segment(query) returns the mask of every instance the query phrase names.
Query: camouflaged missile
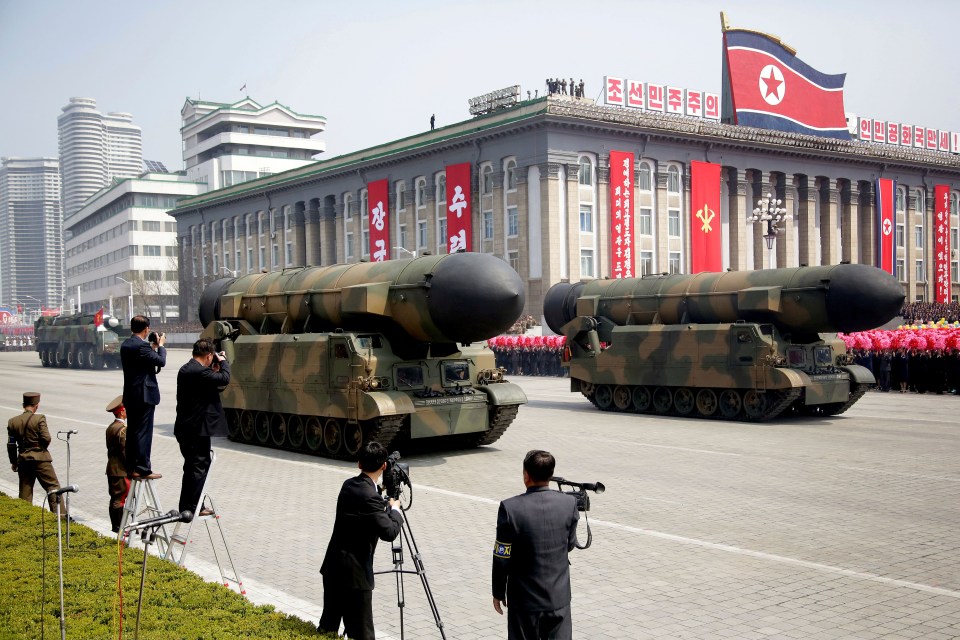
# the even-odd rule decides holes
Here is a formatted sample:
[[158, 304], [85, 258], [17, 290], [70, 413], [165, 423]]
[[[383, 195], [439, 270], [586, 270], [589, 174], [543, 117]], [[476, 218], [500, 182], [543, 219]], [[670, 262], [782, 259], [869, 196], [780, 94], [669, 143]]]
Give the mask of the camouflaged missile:
[[458, 253], [405, 260], [289, 269], [215, 281], [203, 292], [198, 310], [205, 336], [218, 341], [231, 364], [231, 381], [221, 393], [232, 440], [354, 460], [364, 442], [379, 441], [389, 448], [418, 439], [449, 438], [450, 446], [478, 446], [498, 440], [527, 399], [519, 387], [504, 380], [485, 341], [509, 328], [522, 312], [524, 301], [522, 280], [505, 262], [487, 254]]
[[876, 328], [896, 316], [905, 300], [902, 287], [891, 274], [867, 265], [843, 264], [831, 266], [667, 276], [557, 284], [548, 291], [544, 304], [545, 321], [552, 330], [566, 336], [568, 348], [563, 365], [569, 369], [572, 391], [581, 393], [602, 410], [758, 421], [771, 419], [787, 410], [812, 415], [836, 415], [848, 409], [876, 381], [869, 370], [854, 363], [835, 331], [852, 332]]
[[103, 314], [101, 322], [97, 324], [97, 314], [85, 313], [78, 314], [40, 317], [35, 321], [34, 336], [35, 348], [44, 367], [63, 367], [93, 369], [120, 368], [120, 343], [130, 335], [129, 326], [123, 326], [117, 318]]

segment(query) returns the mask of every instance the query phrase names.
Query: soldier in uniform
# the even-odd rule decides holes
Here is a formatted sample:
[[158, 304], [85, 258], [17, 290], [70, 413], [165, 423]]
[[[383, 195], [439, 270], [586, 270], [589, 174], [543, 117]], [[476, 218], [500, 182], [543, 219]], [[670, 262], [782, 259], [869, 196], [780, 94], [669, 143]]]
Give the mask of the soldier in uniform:
[[523, 481], [527, 489], [525, 493], [501, 502], [498, 515], [496, 540], [493, 553], [493, 607], [502, 616], [502, 606], [508, 606], [508, 640], [569, 640], [572, 636], [570, 576], [568, 554], [576, 545], [576, 529], [579, 516], [576, 499], [572, 496], [550, 489], [548, 485], [555, 469], [555, 459], [548, 451], [534, 450], [526, 454], [523, 464]]
[[[23, 413], [8, 420], [8, 455], [12, 468], [19, 476], [19, 498], [32, 503], [34, 483], [38, 480], [45, 492], [49, 493], [60, 488], [58, 479], [52, 464], [52, 457], [48, 450], [51, 439], [44, 415], [37, 413], [41, 394], [34, 392], [25, 392], [23, 396]], [[50, 511], [55, 511], [60, 496], [49, 496]]]
[[113, 532], [118, 532], [122, 518], [123, 509], [130, 485], [125, 464], [126, 430], [126, 413], [121, 396], [117, 397], [107, 405], [106, 410], [114, 415], [114, 421], [106, 428], [106, 443], [108, 458], [106, 469], [110, 499], [109, 506], [109, 513]]

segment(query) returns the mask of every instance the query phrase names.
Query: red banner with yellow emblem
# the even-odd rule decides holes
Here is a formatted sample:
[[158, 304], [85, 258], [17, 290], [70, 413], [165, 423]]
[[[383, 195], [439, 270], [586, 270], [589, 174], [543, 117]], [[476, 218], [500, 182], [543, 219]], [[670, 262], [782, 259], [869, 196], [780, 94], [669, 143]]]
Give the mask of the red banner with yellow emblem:
[[721, 165], [707, 162], [691, 161], [691, 200], [690, 204], [691, 218], [690, 225], [691, 245], [691, 273], [697, 273], [707, 271], [715, 272], [722, 271], [722, 237], [720, 219], [720, 181]]

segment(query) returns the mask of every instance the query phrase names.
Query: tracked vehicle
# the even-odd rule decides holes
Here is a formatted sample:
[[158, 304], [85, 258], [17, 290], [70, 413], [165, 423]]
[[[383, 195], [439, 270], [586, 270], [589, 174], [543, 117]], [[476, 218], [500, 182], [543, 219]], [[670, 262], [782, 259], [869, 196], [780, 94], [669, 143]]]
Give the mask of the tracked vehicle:
[[581, 393], [601, 410], [753, 421], [770, 420], [786, 411], [825, 416], [842, 414], [876, 381], [869, 370], [855, 364], [835, 332], [853, 332], [878, 327], [898, 314], [904, 299], [903, 289], [892, 275], [867, 265], [842, 265], [688, 275], [663, 275], [554, 285], [545, 296], [544, 313], [548, 327], [568, 338], [564, 366], [570, 371], [571, 391]]
[[526, 398], [520, 387], [505, 381], [485, 340], [506, 331], [520, 315], [525, 301], [520, 276], [501, 260], [486, 254], [457, 253], [406, 260], [290, 269], [215, 281], [202, 294], [199, 311], [204, 333], [220, 344], [231, 364], [232, 380], [221, 393], [231, 439], [257, 445], [276, 447], [335, 458], [354, 459], [365, 442], [376, 441], [393, 448], [414, 440], [447, 439], [451, 446], [474, 446], [494, 443], [510, 425]]

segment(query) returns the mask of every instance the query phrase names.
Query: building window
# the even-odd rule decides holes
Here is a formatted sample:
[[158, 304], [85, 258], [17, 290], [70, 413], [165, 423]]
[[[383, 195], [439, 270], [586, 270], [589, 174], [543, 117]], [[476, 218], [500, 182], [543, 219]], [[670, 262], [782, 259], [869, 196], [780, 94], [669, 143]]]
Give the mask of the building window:
[[293, 263], [293, 257], [292, 242], [287, 241], [286, 246], [286, 266], [291, 266]]
[[593, 216], [592, 205], [581, 203], [579, 216], [580, 224], [580, 232], [593, 233]]
[[440, 218], [438, 221], [438, 253], [440, 254], [447, 253], [447, 222], [446, 218]]
[[515, 160], [511, 159], [505, 163], [505, 179], [506, 187], [508, 191], [516, 190], [517, 186], [517, 177], [516, 173], [517, 165]]
[[161, 222], [155, 221], [143, 221], [143, 226], [142, 230], [148, 232], [160, 232], [162, 228]]
[[423, 249], [427, 247], [427, 225], [426, 221], [417, 221], [417, 243], [418, 249]]
[[235, 252], [235, 260], [234, 265], [235, 271], [239, 272], [241, 268], [241, 253], [238, 248]]
[[916, 281], [920, 282], [924, 282], [926, 280], [924, 266], [924, 262], [922, 259], [918, 259], [915, 261], [916, 273]]
[[594, 266], [594, 251], [591, 249], [585, 249], [581, 248], [580, 255], [580, 272], [581, 277], [595, 277]]
[[493, 170], [491, 164], [485, 164], [481, 170], [481, 181], [480, 179], [481, 194], [486, 195], [491, 194], [493, 189]]
[[899, 281], [904, 282], [906, 281], [905, 266], [905, 259], [897, 259], [895, 267], [896, 273], [895, 275]]
[[653, 255], [652, 251], [640, 251], [640, 275], [650, 275], [653, 271]]
[[218, 256], [215, 253], [212, 257], [212, 265], [214, 276], [218, 276], [220, 272], [220, 268]]
[[905, 190], [902, 188], [898, 188], [896, 192], [895, 207], [895, 212], [905, 212], [906, 208], [905, 201]]
[[436, 201], [438, 204], [445, 203], [446, 199], [446, 179], [444, 174], [440, 174], [437, 179], [437, 186]]
[[896, 246], [902, 249], [905, 245], [905, 231], [904, 226], [901, 222], [896, 225]]
[[482, 213], [483, 237], [484, 240], [493, 240], [494, 228], [493, 211], [485, 211]]
[[143, 245], [143, 256], [161, 256], [162, 252], [162, 247], [158, 245]]
[[370, 246], [369, 237], [369, 229], [365, 224], [361, 231], [361, 256], [365, 258], [369, 256], [369, 250]]
[[643, 161], [640, 165], [639, 182], [639, 189], [642, 191], [652, 191], [652, 173], [649, 164]]
[[272, 266], [276, 269], [279, 265], [279, 249], [277, 244], [272, 244]]
[[399, 180], [396, 187], [396, 204], [397, 210], [404, 210], [406, 205], [405, 200], [405, 183]]
[[151, 281], [158, 281], [162, 280], [162, 271], [158, 270], [143, 270], [143, 276], [144, 280]]
[[519, 272], [519, 251], [509, 251], [507, 255], [507, 260], [510, 267], [515, 271]]
[[580, 158], [579, 165], [579, 174], [578, 178], [580, 186], [593, 186], [593, 166], [590, 158], [584, 156]]
[[676, 166], [670, 165], [668, 171], [667, 192], [673, 194], [680, 194], [680, 174], [679, 170]]
[[518, 235], [519, 231], [518, 208], [514, 205], [507, 208], [508, 237], [515, 237]]
[[680, 237], [680, 211], [677, 209], [670, 209], [668, 212], [668, 235], [671, 237]]
[[924, 230], [922, 224], [915, 225], [915, 247], [921, 250], [924, 246]]
[[347, 260], [352, 260], [354, 256], [353, 237], [353, 232], [349, 231], [345, 235], [345, 255]]
[[398, 234], [399, 238], [399, 246], [406, 248], [407, 244], [407, 228], [406, 224], [399, 225], [399, 230]]
[[252, 246], [247, 248], [246, 263], [246, 270], [248, 273], [253, 271], [253, 250]]
[[639, 227], [640, 225], [639, 233], [642, 235], [653, 235], [652, 218], [652, 209], [647, 207], [641, 207], [639, 211]]
[[677, 274], [681, 273], [681, 256], [680, 252], [676, 252], [670, 251], [668, 260], [669, 262], [669, 273], [673, 274]]
[[415, 182], [415, 203], [416, 207], [424, 207], [426, 198], [425, 189], [426, 181], [425, 183], [425, 178], [418, 178]]

